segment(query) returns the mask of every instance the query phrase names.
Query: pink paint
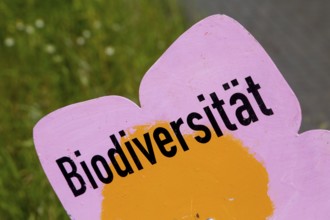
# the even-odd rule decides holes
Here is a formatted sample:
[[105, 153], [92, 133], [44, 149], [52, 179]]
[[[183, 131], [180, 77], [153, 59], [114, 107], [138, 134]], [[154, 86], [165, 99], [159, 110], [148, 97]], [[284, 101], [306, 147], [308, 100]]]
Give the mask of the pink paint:
[[[178, 38], [150, 69], [145, 75], [141, 83], [139, 92], [141, 108], [126, 98], [115, 96], [108, 96], [71, 105], [58, 110], [44, 117], [34, 128], [34, 141], [42, 165], [51, 184], [66, 210], [72, 219], [100, 219], [102, 197], [101, 193], [102, 187], [94, 190], [87, 190], [82, 196], [74, 197], [63, 177], [55, 161], [60, 157], [69, 156], [77, 163], [96, 154], [106, 156], [108, 148], [113, 147], [108, 135], [117, 134], [120, 130], [161, 120], [169, 122], [185, 116], [193, 111], [201, 111], [204, 106], [212, 104], [208, 93], [216, 92], [221, 99], [228, 100], [234, 92], [241, 92], [250, 98], [251, 94], [246, 91], [245, 78], [251, 76], [255, 82], [261, 85], [260, 93], [264, 101], [275, 113], [271, 116], [263, 115], [256, 101], [251, 103], [258, 116], [258, 122], [245, 126], [240, 126], [236, 131], [226, 131], [243, 141], [265, 166], [269, 175], [269, 195], [275, 206], [274, 214], [270, 219], [291, 220], [330, 219], [330, 135], [329, 131], [316, 130], [298, 134], [301, 121], [301, 112], [298, 100], [285, 80], [268, 55], [255, 39], [238, 23], [225, 15], [214, 15], [203, 20], [195, 25]], [[227, 91], [223, 89], [223, 83], [229, 83], [236, 78], [240, 84]], [[228, 118], [235, 119], [235, 108], [224, 104]], [[202, 104], [195, 98], [202, 93], [207, 98]], [[81, 156], [77, 158], [73, 152], [81, 148]], [[189, 128], [184, 124], [184, 130], [189, 133]], [[209, 124], [204, 118], [201, 122]], [[87, 188], [93, 187], [87, 183]]]

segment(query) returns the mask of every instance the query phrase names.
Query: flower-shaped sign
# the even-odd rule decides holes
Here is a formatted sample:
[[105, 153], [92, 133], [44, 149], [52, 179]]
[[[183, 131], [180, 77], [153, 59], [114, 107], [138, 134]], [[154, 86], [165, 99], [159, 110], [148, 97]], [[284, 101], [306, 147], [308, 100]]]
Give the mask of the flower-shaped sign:
[[125, 98], [116, 96], [106, 96], [62, 108], [44, 117], [34, 128], [34, 141], [43, 169], [64, 207], [72, 219], [116, 219], [120, 220], [147, 219], [211, 219], [222, 220], [243, 219], [255, 220], [262, 219], [293, 220], [330, 219], [330, 131], [316, 130], [297, 134], [302, 119], [298, 100], [281, 74], [265, 51], [251, 35], [239, 24], [228, 16], [216, 15], [207, 18], [193, 26], [174, 42], [145, 75], [140, 86], [140, 106]]

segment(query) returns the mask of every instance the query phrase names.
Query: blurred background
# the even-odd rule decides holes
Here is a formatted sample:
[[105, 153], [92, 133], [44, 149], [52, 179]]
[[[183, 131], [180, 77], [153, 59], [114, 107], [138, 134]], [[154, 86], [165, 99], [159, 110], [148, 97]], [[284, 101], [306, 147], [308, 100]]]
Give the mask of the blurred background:
[[286, 1], [244, 0], [221, 1], [211, 0], [143, 0], [139, 1], [117, 0], [60, 0], [56, 2], [31, 0], [22, 1], [16, 0], [0, 1], [0, 219], [69, 219], [51, 188], [37, 158], [32, 139], [32, 129], [36, 122], [48, 113], [66, 105], [106, 95], [121, 95], [138, 102], [138, 89], [141, 78], [148, 69], [175, 39], [194, 23], [211, 14], [226, 14], [237, 20], [250, 31], [270, 55], [295, 92], [302, 106], [303, 116], [302, 131], [314, 128], [330, 129], [330, 13], [330, 1], [324, 0], [307, 1], [297, 0]]

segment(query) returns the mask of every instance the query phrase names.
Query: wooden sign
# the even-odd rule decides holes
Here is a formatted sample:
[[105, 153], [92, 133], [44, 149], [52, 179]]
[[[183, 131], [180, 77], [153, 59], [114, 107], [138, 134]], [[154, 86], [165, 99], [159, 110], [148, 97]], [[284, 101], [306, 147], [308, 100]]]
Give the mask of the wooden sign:
[[298, 134], [301, 121], [301, 112], [298, 100], [285, 80], [268, 55], [248, 31], [231, 18], [221, 15], [215, 15], [202, 20], [180, 36], [150, 69], [141, 82], [139, 94], [141, 107], [124, 97], [107, 96], [68, 106], [47, 115], [34, 127], [34, 141], [42, 165], [52, 186], [66, 210], [72, 219], [109, 219], [122, 220], [141, 219], [145, 220], [202, 219], [230, 220], [235, 219], [291, 219], [330, 219], [330, 131], [316, 130]]

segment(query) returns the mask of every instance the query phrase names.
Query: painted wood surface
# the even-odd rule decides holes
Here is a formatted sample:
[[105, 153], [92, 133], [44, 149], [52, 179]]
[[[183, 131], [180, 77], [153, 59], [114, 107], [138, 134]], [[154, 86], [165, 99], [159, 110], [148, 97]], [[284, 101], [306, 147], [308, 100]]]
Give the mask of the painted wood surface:
[[330, 219], [330, 132], [323, 130], [315, 130], [298, 134], [301, 121], [301, 111], [297, 98], [268, 55], [248, 31], [233, 19], [223, 15], [214, 15], [199, 22], [178, 38], [148, 71], [141, 82], [139, 94], [140, 106], [123, 97], [107, 96], [68, 106], [51, 113], [38, 122], [34, 129], [34, 142], [44, 171], [64, 207], [72, 219], [252, 219]]

